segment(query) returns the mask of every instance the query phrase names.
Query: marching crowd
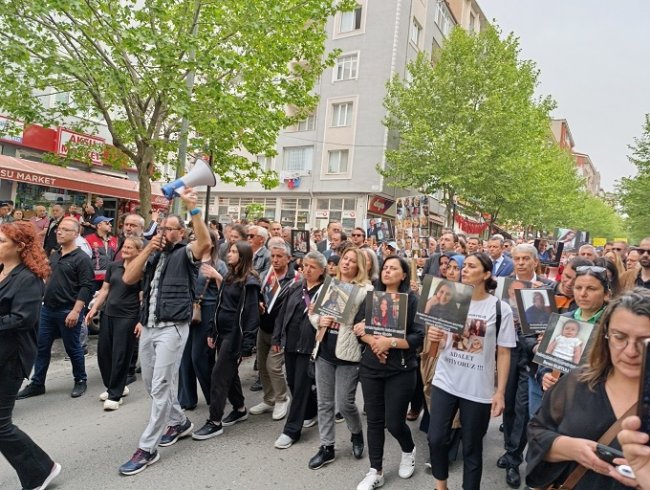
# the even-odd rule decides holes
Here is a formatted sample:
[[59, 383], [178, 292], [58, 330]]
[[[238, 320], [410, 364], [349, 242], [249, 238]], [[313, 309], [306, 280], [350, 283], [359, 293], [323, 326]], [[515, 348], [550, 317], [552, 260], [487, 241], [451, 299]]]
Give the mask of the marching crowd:
[[[587, 243], [565, 250], [556, 264], [546, 241], [509, 240], [498, 234], [483, 240], [446, 231], [417, 251], [390, 238], [379, 242], [360, 226], [347, 234], [339, 222], [331, 221], [325, 230], [312, 230], [310, 252], [293, 254], [291, 229], [263, 218], [254, 223], [204, 224], [194, 190], [186, 187], [180, 197], [191, 220], [171, 214], [147, 224], [137, 213], [121, 216], [119, 225], [103, 215], [101, 198], [81, 213], [54, 205], [50, 219], [44, 209], [36, 209], [33, 219], [10, 219], [0, 205], [0, 449], [17, 473], [23, 488], [47, 488], [62, 468], [10, 420], [16, 400], [44, 395], [53, 342], [60, 336], [73, 369], [72, 398], [86, 394], [85, 347], [89, 326], [99, 317], [98, 363], [105, 390], [99, 396], [105, 410], [119, 410], [139, 367], [151, 404], [150, 418], [131, 457], [118, 470], [123, 475], [135, 475], [160, 459], [159, 450], [189, 436], [200, 442], [220, 435], [228, 428], [264, 412], [285, 423], [273, 446], [282, 451], [299, 442], [303, 430], [318, 425], [320, 448], [305, 464], [314, 471], [335, 461], [335, 436], [336, 421], [344, 421], [350, 434], [350, 449], [357, 460], [367, 451], [370, 469], [355, 488], [369, 490], [384, 485], [383, 455], [386, 429], [401, 447], [398, 477], [408, 480], [415, 471], [416, 451], [427, 454], [436, 490], [446, 490], [450, 463], [462, 446], [463, 489], [480, 489], [483, 464], [483, 441], [491, 417], [503, 417], [504, 454], [495, 462], [512, 489], [521, 486], [520, 466], [526, 460], [526, 484], [536, 488], [559, 487], [575, 489], [650, 488], [650, 448], [636, 415], [644, 340], [650, 337], [650, 236], [633, 248], [620, 241], [598, 249]], [[495, 297], [496, 277], [510, 277], [553, 292], [559, 314], [597, 325], [587, 363], [563, 376], [531, 362], [541, 339], [522, 331], [516, 307]], [[415, 320], [422, 279], [426, 274], [473, 286], [467, 322], [480, 348], [459, 348], [459, 338], [435, 325], [423, 325]], [[373, 291], [408, 294], [406, 333], [402, 339], [366, 333], [366, 292]], [[343, 324], [313, 308], [327, 275], [357, 287], [349, 300], [353, 319]], [[240, 362], [255, 355], [263, 401], [248, 409], [239, 375]], [[209, 407], [209, 419], [196, 428], [186, 414], [197, 406], [199, 387]], [[597, 443], [623, 450], [627, 459], [608, 463], [596, 456]], [[417, 421], [428, 437], [428, 448], [416, 448], [408, 421]], [[616, 470], [621, 463], [629, 464], [637, 477]], [[360, 383], [363, 407], [355, 402]]]

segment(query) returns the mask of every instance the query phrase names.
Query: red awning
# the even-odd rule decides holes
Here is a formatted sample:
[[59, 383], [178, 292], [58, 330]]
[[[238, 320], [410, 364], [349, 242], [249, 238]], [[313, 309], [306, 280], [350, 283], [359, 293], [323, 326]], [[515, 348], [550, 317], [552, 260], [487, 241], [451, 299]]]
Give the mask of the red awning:
[[[0, 179], [4, 179], [44, 186], [95, 194], [106, 197], [114, 197], [139, 202], [139, 185], [137, 181], [108, 176], [97, 173], [72, 168], [68, 168], [11, 157], [4, 155], [0, 155]], [[168, 206], [168, 201], [162, 194], [159, 184], [152, 182], [152, 204], [159, 206]]]

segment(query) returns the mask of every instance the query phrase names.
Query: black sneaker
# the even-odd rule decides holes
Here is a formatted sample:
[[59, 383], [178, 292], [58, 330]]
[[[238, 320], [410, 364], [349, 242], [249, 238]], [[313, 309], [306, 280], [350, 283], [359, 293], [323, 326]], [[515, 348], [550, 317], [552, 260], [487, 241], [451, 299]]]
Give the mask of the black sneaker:
[[223, 426], [231, 426], [239, 422], [247, 420], [248, 416], [248, 410], [246, 409], [242, 412], [238, 410], [234, 410], [227, 416], [221, 422]]
[[364, 447], [364, 443], [363, 432], [359, 432], [358, 434], [351, 434], [352, 450], [353, 454], [356, 459], [360, 459], [363, 457]]
[[16, 399], [18, 400], [41, 395], [45, 393], [45, 387], [42, 385], [38, 385], [31, 383], [17, 393]]
[[341, 423], [345, 420], [343, 416], [340, 412], [337, 412], [335, 415], [335, 422], [337, 423]]
[[254, 392], [261, 391], [263, 388], [260, 378], [258, 376], [258, 379], [251, 385], [250, 390]]
[[223, 428], [222, 424], [216, 424], [210, 420], [207, 420], [204, 426], [192, 434], [192, 438], [196, 440], [206, 440], [219, 435], [223, 434]]
[[322, 446], [321, 445], [317, 454], [311, 458], [308, 465], [310, 469], [316, 470], [334, 461], [335, 459], [335, 453], [334, 446], [326, 446]]
[[194, 427], [193, 423], [187, 417], [185, 422], [181, 424], [173, 426], [168, 426], [159, 443], [159, 446], [163, 447], [167, 447], [172, 445], [178, 441], [179, 439], [187, 436], [191, 434]]

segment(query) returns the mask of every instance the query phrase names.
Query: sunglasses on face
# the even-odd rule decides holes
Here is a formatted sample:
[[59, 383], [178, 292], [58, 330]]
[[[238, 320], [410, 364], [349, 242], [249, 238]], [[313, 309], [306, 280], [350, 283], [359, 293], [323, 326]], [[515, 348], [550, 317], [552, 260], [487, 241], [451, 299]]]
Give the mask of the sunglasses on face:
[[650, 249], [638, 248], [634, 249], [639, 253], [640, 256], [642, 256], [645, 254], [646, 254], [650, 255]]

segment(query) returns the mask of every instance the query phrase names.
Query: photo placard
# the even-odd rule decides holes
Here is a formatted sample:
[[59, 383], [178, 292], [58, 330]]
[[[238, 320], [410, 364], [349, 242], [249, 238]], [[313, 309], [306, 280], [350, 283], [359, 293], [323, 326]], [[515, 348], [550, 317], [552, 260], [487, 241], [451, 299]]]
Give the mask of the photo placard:
[[497, 277], [497, 287], [494, 292], [494, 295], [506, 303], [511, 307], [513, 314], [513, 320], [516, 326], [520, 324], [519, 315], [517, 304], [516, 289], [532, 288], [532, 282], [520, 280], [512, 277]]
[[548, 289], [538, 288], [523, 288], [515, 290], [517, 302], [518, 315], [523, 333], [528, 334], [535, 334], [544, 332], [549, 322], [551, 314], [557, 312], [554, 292]]
[[400, 293], [389, 293], [382, 291], [371, 291], [367, 293], [366, 306], [366, 323], [365, 330], [367, 334], [389, 337], [406, 338], [406, 331], [408, 300], [408, 294]]
[[344, 324], [351, 324], [353, 320], [353, 316], [352, 312], [354, 304], [350, 299], [355, 298], [359, 291], [359, 287], [349, 283], [344, 283], [328, 275], [323, 284], [322, 289], [314, 305], [314, 311], [320, 315], [333, 317], [336, 322]]
[[587, 355], [593, 338], [593, 334], [596, 330], [595, 325], [553, 313], [550, 317], [549, 323], [533, 360], [537, 364], [565, 373], [587, 362]]
[[425, 275], [421, 294], [416, 315], [416, 321], [426, 325], [432, 325], [453, 333], [462, 333], [465, 327], [473, 291], [473, 286], [438, 278], [431, 275]]
[[308, 230], [291, 230], [291, 251], [293, 257], [304, 257], [310, 250], [310, 238]]

